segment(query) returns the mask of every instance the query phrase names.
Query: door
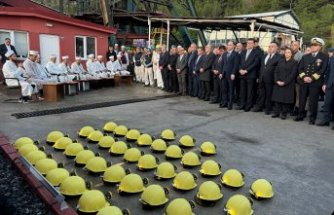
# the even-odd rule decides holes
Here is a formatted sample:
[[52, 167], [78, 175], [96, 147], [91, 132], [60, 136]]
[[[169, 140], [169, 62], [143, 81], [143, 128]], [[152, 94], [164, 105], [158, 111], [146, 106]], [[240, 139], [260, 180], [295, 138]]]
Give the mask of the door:
[[40, 38], [40, 50], [41, 60], [41, 64], [44, 65], [48, 62], [51, 55], [56, 55], [57, 57], [57, 63], [59, 63], [59, 53], [60, 55], [59, 48], [59, 36], [41, 34], [39, 40]]

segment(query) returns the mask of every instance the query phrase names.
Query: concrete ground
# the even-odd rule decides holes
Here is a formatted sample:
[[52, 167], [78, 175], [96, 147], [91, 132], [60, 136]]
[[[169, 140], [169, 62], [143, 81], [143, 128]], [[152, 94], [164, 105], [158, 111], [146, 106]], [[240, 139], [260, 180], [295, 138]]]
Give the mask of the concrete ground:
[[[223, 209], [228, 198], [234, 194], [241, 193], [249, 196], [249, 187], [253, 181], [259, 178], [266, 178], [272, 182], [275, 190], [275, 197], [268, 201], [254, 201], [254, 214], [265, 215], [274, 215], [331, 214], [334, 210], [334, 132], [328, 128], [322, 128], [308, 125], [307, 122], [296, 123], [290, 119], [286, 120], [274, 119], [261, 113], [248, 113], [234, 110], [230, 111], [220, 109], [215, 105], [209, 104], [194, 98], [184, 97], [177, 97], [76, 112], [38, 117], [19, 119], [10, 116], [11, 113], [23, 112], [31, 110], [49, 109], [60, 106], [70, 106], [79, 103], [85, 103], [106, 101], [143, 96], [147, 97], [165, 94], [159, 90], [135, 85], [131, 87], [122, 87], [90, 92], [86, 94], [67, 98], [61, 103], [50, 104], [46, 103], [26, 104], [18, 104], [0, 103], [1, 110], [0, 115], [1, 119], [0, 132], [6, 135], [12, 141], [21, 136], [27, 136], [44, 141], [47, 134], [53, 130], [61, 130], [76, 139], [76, 133], [83, 125], [90, 125], [97, 128], [101, 128], [105, 122], [110, 120], [158, 137], [161, 131], [166, 128], [170, 128], [176, 131], [177, 137], [188, 134], [196, 138], [198, 147], [203, 141], [212, 141], [218, 145], [218, 154], [213, 157], [205, 157], [201, 160], [214, 159], [221, 164], [223, 172], [230, 168], [237, 168], [245, 174], [246, 185], [238, 190], [222, 189], [224, 197], [215, 207], [207, 208], [197, 205], [194, 210], [196, 214], [223, 214]], [[113, 193], [112, 204], [123, 208], [129, 208], [133, 214], [163, 214], [164, 208], [144, 212], [138, 200], [140, 195], [122, 197], [118, 195], [115, 187], [109, 187], [101, 184], [101, 179], [93, 176], [87, 176], [87, 180], [92, 181], [95, 189], [108, 190]], [[182, 194], [173, 190], [171, 181], [159, 182], [153, 179], [153, 171], [143, 173], [136, 170], [135, 164], [122, 164], [136, 173], [149, 178], [151, 184], [158, 183], [170, 189], [169, 199], [183, 197], [192, 200], [198, 189]], [[110, 156], [106, 151], [98, 150], [96, 145], [88, 144], [85, 139], [80, 141], [99, 152], [114, 164], [122, 162], [122, 158]], [[73, 169], [73, 161], [66, 158], [60, 153], [54, 151], [48, 146], [47, 151], [53, 153], [58, 161], [65, 163], [65, 168]], [[190, 170], [199, 176], [198, 185], [207, 179], [201, 178], [198, 167]], [[87, 172], [79, 167], [78, 172], [80, 176], [86, 176]], [[178, 171], [183, 170], [178, 161], [173, 161], [178, 167]], [[163, 162], [164, 156], [155, 154]], [[150, 153], [149, 148], [142, 148], [146, 153]], [[71, 200], [69, 204], [76, 205], [76, 200]], [[220, 181], [218, 177], [210, 180]], [[0, 100], [6, 97], [0, 94]], [[192, 150], [199, 152], [198, 148]]]

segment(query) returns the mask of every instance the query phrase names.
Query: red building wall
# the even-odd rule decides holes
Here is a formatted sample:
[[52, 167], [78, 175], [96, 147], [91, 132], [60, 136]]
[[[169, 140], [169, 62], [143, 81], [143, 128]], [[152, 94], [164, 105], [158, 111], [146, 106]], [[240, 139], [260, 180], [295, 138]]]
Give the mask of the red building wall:
[[[73, 61], [75, 57], [75, 36], [85, 36], [96, 37], [96, 54], [102, 54], [104, 57], [108, 47], [108, 38], [109, 34], [104, 32], [97, 31], [90, 29], [58, 22], [46, 20], [39, 18], [30, 17], [10, 16], [0, 16], [0, 29], [23, 31], [28, 31], [29, 49], [40, 51], [39, 40], [39, 35], [44, 34], [57, 35], [60, 39], [60, 56], [65, 55], [69, 55], [71, 61]], [[48, 28], [47, 24], [51, 24], [53, 26]]]

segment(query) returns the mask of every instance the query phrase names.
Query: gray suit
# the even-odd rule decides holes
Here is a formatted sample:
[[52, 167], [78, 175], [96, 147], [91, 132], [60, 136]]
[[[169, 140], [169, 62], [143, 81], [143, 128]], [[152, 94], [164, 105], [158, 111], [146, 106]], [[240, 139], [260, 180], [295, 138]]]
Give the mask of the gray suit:
[[180, 94], [185, 95], [186, 93], [186, 82], [187, 64], [187, 56], [188, 55], [184, 54], [181, 60], [181, 55], [178, 56], [176, 65], [176, 69], [181, 71], [177, 72], [177, 76], [179, 85], [179, 90]]

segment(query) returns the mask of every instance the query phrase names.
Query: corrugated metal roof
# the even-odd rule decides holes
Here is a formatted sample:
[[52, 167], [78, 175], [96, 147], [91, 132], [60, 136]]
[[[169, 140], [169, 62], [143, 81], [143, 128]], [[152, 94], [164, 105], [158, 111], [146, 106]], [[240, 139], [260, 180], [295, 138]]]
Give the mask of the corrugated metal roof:
[[0, 0], [2, 2], [12, 7], [0, 7], [0, 14], [6, 15], [23, 16], [29, 16], [36, 17], [63, 23], [70, 25], [72, 25], [90, 29], [107, 33], [115, 34], [117, 31], [117, 29], [85, 21], [70, 17], [38, 4], [28, 0]]

